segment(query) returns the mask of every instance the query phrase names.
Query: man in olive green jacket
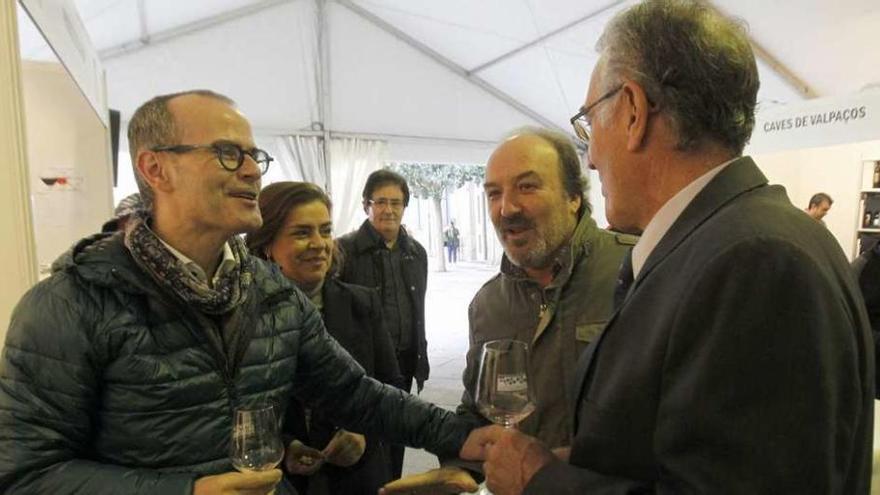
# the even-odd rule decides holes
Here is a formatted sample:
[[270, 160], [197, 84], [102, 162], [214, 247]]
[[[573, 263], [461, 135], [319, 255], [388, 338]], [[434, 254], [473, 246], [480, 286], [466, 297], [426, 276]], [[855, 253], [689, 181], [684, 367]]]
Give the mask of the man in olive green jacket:
[[[623, 257], [638, 238], [599, 229], [590, 215], [590, 208], [584, 196], [586, 185], [576, 150], [567, 136], [541, 129], [526, 128], [515, 133], [497, 148], [487, 164], [484, 188], [491, 218], [505, 252], [499, 273], [479, 290], [469, 306], [470, 346], [463, 378], [465, 389], [458, 414], [479, 417], [475, 392], [483, 344], [491, 340], [509, 338], [528, 343], [531, 355], [529, 373], [536, 409], [516, 427], [541, 440], [564, 456], [571, 439], [573, 422], [569, 411], [578, 390], [572, 378], [580, 353], [602, 330], [611, 312], [618, 271]], [[427, 476], [400, 481], [392, 487], [398, 490], [411, 490], [432, 483], [444, 484], [450, 493], [467, 486], [457, 468], [444, 467]], [[386, 494], [398, 493], [387, 489]]]
[[512, 338], [528, 343], [531, 355], [529, 374], [536, 405], [535, 411], [518, 425], [519, 429], [539, 438], [552, 448], [568, 446], [572, 433], [572, 422], [568, 412], [575, 393], [571, 377], [580, 353], [592, 339], [600, 333], [612, 311], [612, 300], [619, 267], [626, 250], [635, 243], [636, 237], [600, 230], [590, 215], [590, 208], [583, 196], [586, 180], [582, 175], [576, 150], [565, 136], [538, 129], [526, 129], [503, 142], [491, 156], [486, 169], [485, 191], [493, 224], [505, 252], [499, 273], [479, 290], [469, 306], [470, 342], [464, 379], [465, 390], [459, 412], [477, 413], [475, 391], [482, 345], [490, 340]]

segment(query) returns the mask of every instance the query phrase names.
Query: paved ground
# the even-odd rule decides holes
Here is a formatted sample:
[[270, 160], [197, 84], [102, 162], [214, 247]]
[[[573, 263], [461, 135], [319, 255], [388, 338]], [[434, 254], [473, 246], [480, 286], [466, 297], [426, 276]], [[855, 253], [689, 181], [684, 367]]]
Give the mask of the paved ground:
[[[497, 266], [481, 263], [462, 262], [455, 265], [447, 265], [447, 272], [429, 271], [426, 301], [426, 334], [431, 372], [421, 396], [425, 399], [448, 409], [454, 409], [459, 403], [462, 391], [461, 374], [465, 365], [465, 355], [468, 345], [467, 307], [476, 291], [498, 271]], [[423, 451], [408, 448], [404, 462], [404, 474], [420, 473], [438, 466], [436, 457]]]

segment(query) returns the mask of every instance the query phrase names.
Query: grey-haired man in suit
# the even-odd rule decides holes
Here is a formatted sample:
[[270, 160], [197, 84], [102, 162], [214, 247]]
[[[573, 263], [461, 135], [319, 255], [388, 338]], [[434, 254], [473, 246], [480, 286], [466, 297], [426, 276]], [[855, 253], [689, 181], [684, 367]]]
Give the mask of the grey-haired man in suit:
[[463, 454], [484, 461], [488, 484], [494, 494], [771, 493], [867, 494], [870, 488], [873, 422], [874, 352], [866, 312], [842, 250], [828, 231], [791, 204], [783, 188], [770, 185], [754, 162], [741, 154], [754, 126], [759, 75], [746, 31], [701, 2], [661, 0], [641, 2], [612, 19], [599, 41], [600, 59], [593, 72], [583, 108], [571, 119], [580, 137], [589, 143], [588, 161], [600, 174], [609, 223], [619, 229], [642, 234], [620, 279], [633, 281], [624, 300], [602, 333], [582, 355], [575, 378], [581, 391], [574, 404], [574, 438], [568, 459], [559, 459], [537, 440], [516, 431], [489, 426], [466, 442]]

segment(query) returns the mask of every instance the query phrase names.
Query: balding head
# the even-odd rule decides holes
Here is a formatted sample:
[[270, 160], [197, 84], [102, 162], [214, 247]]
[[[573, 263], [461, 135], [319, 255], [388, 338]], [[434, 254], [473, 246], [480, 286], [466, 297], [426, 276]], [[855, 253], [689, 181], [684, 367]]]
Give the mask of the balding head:
[[571, 237], [583, 207], [582, 190], [566, 191], [563, 168], [560, 164], [560, 157], [554, 142], [533, 132], [523, 132], [512, 136], [500, 144], [488, 160], [484, 187], [492, 221], [509, 260], [521, 267], [531, 276], [545, 272], [553, 266], [557, 253]]

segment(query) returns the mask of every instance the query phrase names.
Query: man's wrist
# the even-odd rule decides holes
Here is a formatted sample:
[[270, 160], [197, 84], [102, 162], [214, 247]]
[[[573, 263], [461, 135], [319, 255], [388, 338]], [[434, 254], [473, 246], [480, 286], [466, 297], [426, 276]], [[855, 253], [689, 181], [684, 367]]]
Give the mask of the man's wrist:
[[549, 464], [556, 462], [561, 462], [557, 457], [540, 442], [534, 441], [527, 448], [526, 456], [524, 455], [521, 462], [522, 486], [527, 486], [530, 480], [542, 469]]
[[554, 478], [561, 474], [558, 470], [564, 469], [565, 463], [557, 459], [544, 464], [532, 472], [528, 479], [524, 482], [522, 495], [537, 495], [546, 493], [547, 486], [552, 486]]

